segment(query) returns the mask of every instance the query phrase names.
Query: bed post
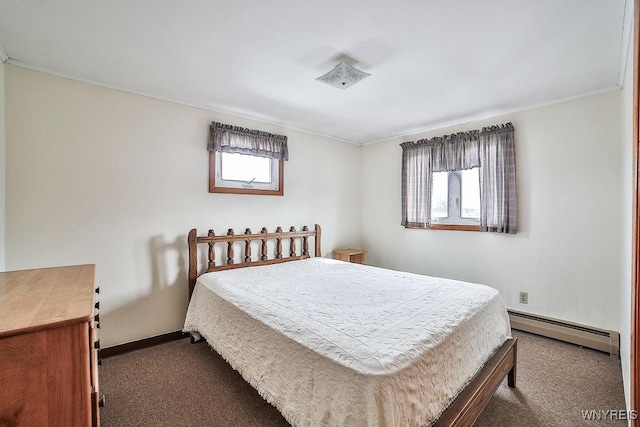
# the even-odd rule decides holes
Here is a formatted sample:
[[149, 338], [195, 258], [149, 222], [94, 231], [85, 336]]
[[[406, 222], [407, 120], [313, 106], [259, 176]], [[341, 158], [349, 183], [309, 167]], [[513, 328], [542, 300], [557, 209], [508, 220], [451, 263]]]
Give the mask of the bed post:
[[508, 373], [508, 385], [511, 389], [516, 387], [516, 381], [517, 375], [516, 376], [517, 365], [517, 338], [514, 342], [513, 347], [513, 365], [511, 369]]
[[315, 224], [315, 233], [316, 231], [315, 240], [315, 257], [320, 257], [322, 256], [321, 251], [321, 228], [319, 224]]
[[191, 297], [195, 286], [197, 275], [197, 230], [194, 228], [189, 232], [188, 237], [188, 251], [189, 255], [188, 276], [188, 280], [189, 300]]

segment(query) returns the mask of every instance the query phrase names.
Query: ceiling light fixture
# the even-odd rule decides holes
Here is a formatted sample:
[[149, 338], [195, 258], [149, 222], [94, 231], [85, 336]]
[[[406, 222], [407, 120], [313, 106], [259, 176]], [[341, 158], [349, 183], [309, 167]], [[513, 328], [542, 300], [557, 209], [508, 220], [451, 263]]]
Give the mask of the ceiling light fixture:
[[344, 62], [341, 62], [332, 70], [322, 76], [315, 79], [341, 89], [345, 89], [357, 83], [364, 78], [370, 76], [370, 74], [363, 72]]

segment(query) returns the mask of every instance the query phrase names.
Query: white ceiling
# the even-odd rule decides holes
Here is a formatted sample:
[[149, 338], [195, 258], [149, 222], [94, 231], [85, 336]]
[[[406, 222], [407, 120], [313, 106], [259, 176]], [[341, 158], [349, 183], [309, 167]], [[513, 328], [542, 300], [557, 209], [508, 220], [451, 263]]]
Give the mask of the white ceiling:
[[[108, 0], [0, 0], [0, 43], [10, 63], [136, 93], [302, 129], [358, 143], [368, 143], [388, 138], [613, 89], [621, 85], [630, 30], [630, 0], [577, 0], [398, 0], [394, 1], [208, 0]], [[343, 60], [372, 75], [344, 91], [315, 80]]]

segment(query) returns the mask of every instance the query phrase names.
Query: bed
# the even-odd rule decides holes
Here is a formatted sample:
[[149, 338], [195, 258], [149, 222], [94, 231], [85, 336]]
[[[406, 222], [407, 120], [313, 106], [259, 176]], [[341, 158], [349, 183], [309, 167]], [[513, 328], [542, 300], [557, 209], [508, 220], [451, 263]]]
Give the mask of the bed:
[[[501, 382], [507, 377], [509, 387], [516, 387], [517, 340], [511, 337], [508, 317], [502, 300], [495, 289], [480, 285], [401, 272], [321, 258], [321, 229], [317, 224], [312, 231], [307, 228], [254, 233], [249, 228], [237, 236], [231, 228], [223, 235], [216, 235], [213, 230], [200, 237], [194, 228], [188, 235], [189, 255], [189, 304], [184, 329], [196, 339], [202, 337], [269, 402], [294, 426], [377, 426], [471, 426]], [[309, 240], [314, 242], [314, 258], [310, 255]], [[209, 249], [199, 255], [198, 244]], [[241, 253], [235, 257], [238, 245]]]

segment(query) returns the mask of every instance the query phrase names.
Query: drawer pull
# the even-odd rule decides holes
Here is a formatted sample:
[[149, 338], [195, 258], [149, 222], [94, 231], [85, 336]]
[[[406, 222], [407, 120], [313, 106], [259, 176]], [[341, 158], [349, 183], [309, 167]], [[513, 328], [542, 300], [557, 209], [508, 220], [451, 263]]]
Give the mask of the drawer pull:
[[100, 307], [100, 301], [99, 301], [95, 303], [94, 307], [97, 309], [101, 308]]
[[105, 396], [103, 395], [99, 398], [98, 402], [98, 406], [102, 408], [103, 407], [105, 407]]
[[101, 348], [100, 345], [100, 341], [99, 339], [94, 342], [94, 347], [97, 351], [98, 350]]
[[95, 293], [98, 294], [100, 293], [100, 288], [99, 286], [95, 288]]

